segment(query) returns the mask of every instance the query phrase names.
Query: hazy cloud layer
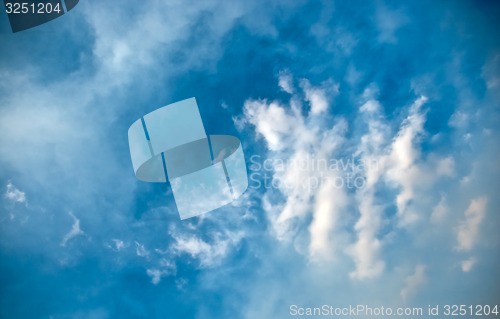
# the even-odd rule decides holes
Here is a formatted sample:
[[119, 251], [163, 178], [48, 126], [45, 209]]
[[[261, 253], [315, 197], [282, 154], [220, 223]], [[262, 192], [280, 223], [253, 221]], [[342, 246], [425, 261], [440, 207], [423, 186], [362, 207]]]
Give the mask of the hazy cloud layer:
[[[246, 2], [168, 2], [154, 0], [142, 2], [126, 1], [119, 4], [86, 0], [65, 16], [25, 32], [12, 34], [5, 19], [0, 26], [0, 153], [2, 196], [0, 200], [1, 306], [0, 317], [95, 318], [154, 317], [205, 318], [287, 318], [290, 304], [308, 305], [369, 303], [392, 306], [468, 301], [473, 291], [479, 303], [493, 303], [500, 292], [490, 274], [498, 270], [498, 181], [500, 173], [498, 140], [500, 43], [496, 34], [499, 6], [492, 3], [437, 3], [429, 1], [357, 3], [300, 1]], [[201, 217], [180, 222], [169, 184], [143, 184], [134, 178], [126, 137], [127, 128], [138, 118], [158, 107], [193, 96], [197, 98], [207, 134], [236, 134], [243, 143], [251, 187], [238, 201]], [[17, 307], [21, 299], [28, 306]]]

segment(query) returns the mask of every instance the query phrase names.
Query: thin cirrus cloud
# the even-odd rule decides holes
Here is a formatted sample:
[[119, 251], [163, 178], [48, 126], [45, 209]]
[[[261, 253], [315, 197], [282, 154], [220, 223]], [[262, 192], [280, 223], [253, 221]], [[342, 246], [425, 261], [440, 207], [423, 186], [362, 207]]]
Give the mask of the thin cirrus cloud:
[[65, 234], [60, 244], [62, 247], [66, 247], [68, 242], [75, 238], [75, 237], [84, 235], [85, 233], [80, 227], [80, 221], [71, 211], [69, 214], [73, 220], [73, 223], [70, 230]]

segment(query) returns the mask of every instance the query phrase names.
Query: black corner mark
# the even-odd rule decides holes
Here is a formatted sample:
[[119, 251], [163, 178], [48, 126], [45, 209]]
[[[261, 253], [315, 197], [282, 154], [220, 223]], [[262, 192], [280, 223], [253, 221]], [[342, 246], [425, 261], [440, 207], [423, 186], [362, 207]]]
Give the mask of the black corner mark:
[[74, 8], [78, 4], [79, 0], [63, 0], [64, 2], [60, 0], [4, 0], [5, 8], [13, 32], [17, 32], [32, 28], [43, 24], [63, 15], [66, 12]]
[[72, 9], [78, 4], [79, 0], [64, 0], [64, 1], [66, 5], [67, 11], [70, 11]]

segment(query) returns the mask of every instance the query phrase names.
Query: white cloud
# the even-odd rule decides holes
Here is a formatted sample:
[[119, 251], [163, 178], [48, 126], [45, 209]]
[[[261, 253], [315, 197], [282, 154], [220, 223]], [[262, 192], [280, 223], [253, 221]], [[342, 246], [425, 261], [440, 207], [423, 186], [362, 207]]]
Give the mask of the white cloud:
[[457, 249], [460, 251], [470, 251], [476, 243], [478, 238], [479, 232], [479, 227], [486, 214], [487, 198], [485, 197], [480, 197], [471, 200], [469, 205], [467, 209], [464, 214], [464, 218], [460, 222], [457, 228]]
[[391, 159], [396, 169], [402, 170], [407, 169], [413, 165], [420, 155], [419, 149], [414, 146], [423, 130], [423, 126], [425, 119], [424, 115], [420, 111], [422, 106], [428, 99], [424, 97], [420, 97], [411, 105], [408, 116], [404, 121], [396, 137], [393, 142], [391, 149]]
[[240, 116], [232, 116], [232, 120], [236, 128], [239, 132], [243, 131], [247, 122], [243, 116], [239, 115]]
[[[140, 12], [136, 12], [131, 20], [128, 6], [112, 9], [111, 4], [101, 3], [80, 7], [89, 24], [94, 30], [96, 37], [94, 45], [93, 55], [108, 75], [104, 75], [113, 83], [126, 81], [129, 76], [140, 68], [151, 68], [161, 55], [165, 56], [182, 55], [182, 58], [168, 64], [172, 72], [188, 66], [193, 68], [204, 66], [213, 61], [221, 52], [220, 41], [222, 37], [232, 26], [235, 20], [243, 17], [244, 13], [252, 10], [253, 5], [249, 3], [237, 2], [230, 6], [225, 6], [216, 1], [206, 1], [202, 3], [191, 4], [184, 2], [169, 2], [153, 1], [144, 6]], [[211, 19], [205, 29], [204, 36], [194, 43], [196, 50], [184, 50], [180, 52], [175, 51], [179, 46], [179, 42], [188, 37], [196, 23], [207, 12], [217, 12], [217, 18]], [[118, 33], [113, 26], [125, 25], [129, 26]], [[102, 14], [111, 10], [114, 14]]]
[[[313, 87], [308, 81], [303, 79], [300, 84], [305, 96], [305, 101], [309, 103], [311, 109], [303, 116], [302, 103], [298, 95], [293, 95], [289, 106], [276, 102], [246, 100], [244, 109], [245, 119], [254, 126], [258, 137], [264, 138], [270, 152], [268, 156], [273, 166], [273, 172], [265, 171], [266, 178], [272, 178], [277, 189], [270, 190], [264, 197], [263, 204], [271, 223], [274, 234], [281, 240], [289, 240], [296, 236], [308, 239], [309, 243], [294, 243], [299, 247], [308, 247], [306, 254], [315, 260], [328, 259], [333, 256], [336, 247], [341, 246], [343, 232], [338, 227], [339, 216], [343, 213], [348, 201], [344, 188], [335, 185], [335, 179], [341, 177], [335, 172], [329, 171], [327, 167], [322, 167], [319, 163], [328, 163], [334, 152], [338, 150], [344, 139], [343, 136], [347, 129], [347, 124], [342, 118], [329, 127], [324, 127], [321, 121], [321, 116], [329, 107], [331, 98], [338, 92], [338, 87], [331, 81], [324, 81], [320, 87]], [[276, 190], [284, 196], [283, 202], [276, 203], [269, 199]], [[295, 229], [295, 225], [305, 222], [309, 217], [311, 221], [307, 229]]]
[[376, 86], [369, 86], [362, 95], [364, 101], [359, 109], [359, 120], [363, 121], [368, 130], [360, 138], [359, 143], [356, 147], [356, 154], [365, 164], [362, 173], [365, 179], [365, 187], [356, 189], [355, 201], [360, 215], [354, 227], [356, 238], [355, 242], [348, 247], [347, 252], [353, 259], [355, 263], [355, 270], [350, 273], [351, 278], [362, 279], [377, 277], [384, 271], [385, 263], [380, 256], [385, 240], [380, 234], [382, 226], [390, 221], [384, 217], [385, 208], [380, 201], [380, 195], [376, 194], [386, 185], [396, 190], [395, 199], [397, 211], [396, 220], [399, 227], [407, 227], [421, 218], [422, 212], [413, 205], [414, 199], [427, 191], [426, 187], [430, 187], [440, 176], [451, 176], [454, 171], [454, 160], [450, 157], [443, 158], [432, 155], [425, 158], [421, 155], [420, 146], [420, 139], [424, 132], [425, 113], [421, 108], [427, 100], [426, 96], [417, 98], [409, 108], [408, 115], [401, 124], [395, 136], [391, 140], [391, 130], [389, 124], [383, 115], [383, 110], [379, 102], [375, 99], [377, 92]]
[[278, 84], [281, 89], [286, 92], [290, 94], [294, 94], [293, 78], [292, 74], [288, 71], [282, 71], [279, 73], [278, 80]]
[[[358, 157], [381, 164], [376, 168], [368, 168], [362, 173], [366, 179], [366, 189], [347, 193], [342, 189], [338, 190], [328, 181], [315, 189], [304, 189], [303, 184], [310, 178], [320, 177], [322, 172], [313, 169], [305, 170], [292, 163], [275, 172], [275, 176], [287, 182], [289, 186], [281, 188], [277, 197], [270, 193], [265, 195], [265, 208], [270, 224], [261, 221], [260, 207], [251, 207], [259, 217], [259, 228], [273, 229], [282, 238], [291, 238], [294, 245], [304, 247], [304, 255], [316, 260], [326, 256], [344, 257], [338, 247], [348, 246], [348, 267], [327, 267], [336, 270], [325, 276], [329, 278], [336, 276], [350, 278], [345, 274], [350, 273], [351, 278], [360, 280], [380, 276], [387, 267], [387, 274], [380, 277], [384, 279], [399, 275], [392, 267], [399, 264], [402, 258], [419, 258], [420, 254], [404, 253], [411, 246], [411, 251], [421, 249], [412, 246], [412, 241], [420, 239], [424, 234], [409, 234], [401, 230], [403, 240], [396, 244], [389, 242], [394, 236], [395, 221], [399, 218], [406, 223], [432, 211], [431, 220], [437, 221], [454, 220], [456, 207], [447, 208], [447, 203], [454, 205], [457, 199], [448, 192], [450, 186], [427, 187], [433, 175], [452, 177], [457, 169], [462, 169], [459, 158], [446, 157], [428, 161], [425, 151], [421, 152], [418, 145], [419, 133], [426, 134], [420, 126], [417, 133], [407, 134], [406, 126], [398, 128], [399, 123], [391, 123], [383, 118], [383, 106], [374, 98], [364, 103], [359, 112], [371, 117], [363, 122], [357, 117], [350, 119], [355, 124], [349, 128], [344, 120], [333, 123], [322, 122], [322, 116], [335, 117], [332, 113], [331, 94], [322, 87], [313, 87], [304, 80], [302, 88], [290, 73], [290, 78], [278, 78], [280, 88], [293, 95], [290, 103], [260, 101], [253, 118], [257, 133], [270, 148], [269, 158], [306, 160], [308, 155], [315, 154], [319, 160], [338, 156], [342, 152], [359, 152]], [[91, 100], [92, 109], [85, 103], [80, 103], [80, 96], [67, 93], [67, 86], [58, 82], [55, 86], [72, 98], [65, 99], [57, 94], [52, 94], [48, 98], [30, 87], [26, 90], [37, 97], [32, 100], [22, 100], [19, 104], [24, 111], [15, 111], [6, 107], [0, 125], [9, 130], [0, 141], [1, 159], [29, 178], [34, 175], [34, 182], [40, 185], [55, 184], [56, 178], [47, 178], [47, 172], [55, 172], [54, 176], [70, 176], [72, 181], [78, 181], [74, 189], [53, 187], [63, 195], [58, 195], [54, 192], [55, 202], [71, 193], [82, 193], [82, 198], [86, 197], [94, 200], [97, 196], [86, 196], [90, 192], [100, 194], [107, 189], [114, 189], [118, 179], [121, 185], [135, 185], [132, 180], [123, 181], [127, 161], [115, 161], [114, 155], [117, 149], [111, 149], [108, 142], [103, 140], [114, 128], [123, 129], [114, 119], [117, 115], [111, 108], [95, 107], [94, 103], [116, 96], [112, 88], [128, 81], [141, 69], [141, 80], [161, 82], [168, 92], [168, 81], [164, 81], [157, 68], [159, 61], [162, 69], [175, 72], [180, 69], [216, 61], [218, 40], [207, 36], [209, 45], [178, 53], [181, 66], [173, 66], [168, 62], [174, 55], [171, 48], [180, 48], [177, 44], [185, 39], [192, 43], [197, 43], [188, 30], [197, 24], [197, 15], [207, 11], [209, 16], [220, 7], [209, 0], [209, 4], [204, 3], [201, 10], [180, 2], [165, 4], [157, 2], [158, 6], [146, 6], [141, 10], [121, 35], [114, 26], [126, 25], [124, 21], [129, 15], [121, 10], [97, 10], [100, 14], [95, 16], [92, 7], [87, 4], [86, 15], [95, 17], [90, 22], [97, 35], [93, 55], [97, 58], [90, 73], [97, 73], [96, 77], [80, 81], [81, 77], [69, 78], [86, 90], [95, 81], [98, 85], [85, 93], [87, 101]], [[176, 253], [190, 255], [206, 268], [210, 265], [220, 265], [221, 272], [226, 270], [222, 262], [234, 244], [222, 234], [220, 239], [176, 234], [172, 248]], [[319, 284], [310, 284], [309, 280], [316, 275], [312, 266], [304, 271], [307, 275], [298, 280], [289, 276], [262, 276], [262, 280], [270, 282], [268, 287], [276, 287], [277, 299], [271, 299], [267, 293], [263, 300], [267, 299], [270, 309], [278, 308], [283, 297], [283, 283], [274, 278], [299, 281], [306, 286], [303, 290], [294, 290], [297, 297], [297, 291], [307, 295], [312, 291], [322, 292], [335, 290], [324, 289], [323, 282]], [[149, 265], [155, 256], [154, 247], [148, 242], [149, 253], [141, 243], [131, 244], [131, 255], [149, 256], [148, 266], [146, 272], [153, 284], [157, 284], [170, 273], [159, 264]], [[348, 55], [352, 51], [359, 34], [336, 37], [327, 28], [325, 39], [333, 39], [333, 43]], [[396, 42], [397, 31], [401, 24], [397, 19], [383, 22], [379, 30], [381, 42]], [[118, 166], [125, 162], [125, 167], [117, 167], [121, 179], [109, 178], [113, 183], [102, 182], [102, 175], [109, 171], [107, 167], [100, 166], [101, 162], [108, 162]], [[385, 188], [385, 180], [400, 194], [398, 215], [394, 217], [387, 207], [395, 198]], [[402, 296], [411, 296], [419, 275], [418, 267], [413, 276], [409, 276], [408, 287], [401, 290]], [[350, 82], [360, 84], [358, 72], [366, 72], [366, 78], [379, 78], [376, 73], [351, 68]], [[281, 246], [277, 250], [267, 250], [264, 256], [271, 268], [280, 265], [272, 255], [281, 253]], [[359, 88], [353, 85], [352, 90], [342, 90], [348, 92], [341, 101], [347, 105]], [[234, 117], [240, 131], [249, 123], [246, 117]], [[343, 288], [339, 294], [352, 298], [349, 285], [338, 285], [331, 285]], [[399, 285], [395, 290], [388, 286], [384, 293], [391, 298], [400, 293]], [[134, 196], [128, 189], [118, 194], [124, 201]], [[162, 20], [163, 13], [150, 15], [151, 19], [143, 19], [150, 11], [171, 12]], [[367, 127], [368, 132], [362, 135], [358, 146], [358, 126]], [[219, 34], [223, 34], [230, 22], [224, 21], [217, 28]], [[433, 202], [427, 209], [420, 209], [414, 205], [426, 201]], [[232, 15], [239, 24], [239, 13], [244, 12], [238, 5]], [[85, 152], [94, 155], [89, 157], [85, 154], [72, 152], [84, 144]], [[334, 27], [336, 17], [331, 15], [324, 25]], [[114, 246], [117, 250], [124, 249], [124, 242], [116, 239]], [[75, 167], [80, 168], [81, 176], [67, 175]], [[93, 147], [88, 147], [90, 136], [99, 136]], [[398, 108], [392, 115], [398, 115], [400, 105], [383, 105], [389, 109]], [[99, 197], [111, 203], [120, 204], [105, 194]], [[446, 196], [446, 202], [443, 196], [433, 211], [432, 207], [438, 200], [442, 190]], [[148, 76], [147, 67], [155, 67], [154, 77]], [[469, 269], [470, 260], [463, 260], [462, 270]], [[392, 139], [392, 129], [400, 131], [401, 136]], [[497, 88], [494, 78], [486, 85], [492, 89]], [[253, 309], [263, 309], [262, 303], [253, 303]], [[458, 146], [452, 145], [459, 155], [465, 154]], [[208, 22], [218, 23], [222, 14], [215, 14], [216, 19]], [[91, 167], [94, 175], [88, 175], [84, 167]], [[120, 114], [132, 114], [131, 110], [121, 109]], [[110, 149], [110, 153], [100, 153], [101, 147]], [[370, 292], [373, 286], [358, 284]], [[346, 131], [354, 139], [346, 142]], [[344, 231], [349, 232], [347, 239], [340, 237]], [[15, 101], [16, 97], [8, 96], [5, 101]], [[112, 5], [99, 2], [102, 9]], [[209, 23], [205, 33], [209, 33], [213, 24]], [[447, 133], [445, 129], [441, 141], [446, 141]], [[426, 118], [420, 109], [416, 116]], [[113, 217], [107, 214], [104, 220], [109, 222]], [[287, 265], [299, 260], [291, 257]], [[262, 297], [263, 289], [257, 289], [256, 293]], [[117, 227], [114, 219], [108, 226]], [[64, 111], [66, 107], [81, 111]], [[477, 133], [472, 132], [471, 139], [477, 138]], [[332, 299], [330, 294], [325, 294], [324, 299]], [[123, 96], [117, 96], [115, 100], [123, 101]], [[19, 151], [14, 154], [10, 151], [15, 147]], [[142, 224], [141, 231], [150, 227]], [[100, 119], [111, 118], [113, 123]], [[120, 87], [119, 91], [126, 91], [127, 87]], [[247, 289], [255, 289], [253, 282]], [[267, 319], [277, 316], [259, 316]], [[45, 163], [37, 167], [37, 161]], [[425, 278], [425, 269], [420, 271]], [[122, 109], [126, 104], [118, 103]], [[273, 114], [272, 102], [276, 107]], [[104, 132], [97, 127], [107, 128]], [[132, 243], [130, 236], [126, 243]], [[443, 263], [449, 261], [443, 256]], [[95, 162], [95, 158], [105, 159]], [[462, 213], [466, 207], [457, 211]], [[125, 231], [123, 236], [131, 235]], [[483, 182], [477, 176], [477, 182]], [[339, 60], [339, 65], [346, 65]], [[307, 97], [302, 101], [302, 94]], [[95, 108], [97, 116], [92, 113]], [[412, 137], [404, 139], [403, 135]], [[67, 202], [75, 199], [70, 197]], [[267, 243], [267, 238], [261, 239]], [[92, 181], [90, 185], [85, 182]]]
[[445, 196], [441, 196], [441, 198], [437, 205], [433, 208], [431, 216], [431, 222], [434, 224], [439, 224], [443, 222], [449, 212], [449, 209], [446, 200]]
[[457, 110], [451, 116], [448, 124], [452, 127], [457, 128], [466, 128], [467, 126], [471, 121], [471, 115], [467, 113], [462, 110]]
[[[85, 207], [87, 220], [92, 220], [94, 228], [103, 223], [112, 228], [124, 228], [128, 218], [116, 212], [129, 207], [135, 185], [133, 174], [126, 174], [130, 169], [130, 163], [124, 155], [127, 150], [113, 142], [122, 131], [118, 128], [144, 114], [136, 107], [128, 119], [120, 116], [131, 105], [130, 96], [141, 97], [147, 90], [169, 90], [168, 86], [160, 84], [181, 72], [198, 68], [209, 69], [216, 64], [223, 51], [222, 38], [232, 27], [235, 22], [251, 25], [251, 21], [242, 17], [253, 10], [255, 4], [240, 2], [228, 6], [214, 0], [192, 5], [182, 2], [163, 2], [154, 0], [143, 5], [139, 11], [126, 4], [116, 7], [106, 2], [97, 2], [91, 5], [83, 3], [78, 6], [77, 19], [53, 35], [56, 40], [69, 34], [75, 35], [75, 45], [84, 47], [71, 62], [69, 68], [60, 68], [29, 61], [19, 67], [4, 65], [0, 73], [0, 102], [2, 109], [0, 116], [0, 163], [2, 167], [8, 167], [18, 176], [20, 185], [30, 183], [41, 190], [39, 196], [45, 209], [55, 212], [54, 224], [61, 217], [60, 202], [76, 202]], [[113, 214], [102, 217], [102, 201], [94, 201], [98, 197], [114, 203]], [[10, 189], [6, 197], [18, 201], [26, 201], [26, 194]], [[130, 94], [129, 87], [140, 75], [142, 86]], [[43, 237], [45, 232], [33, 227], [22, 231]], [[110, 103], [110, 99], [128, 99], [128, 103]], [[203, 35], [196, 34], [199, 27], [204, 28]], [[122, 31], [116, 32], [116, 26], [123, 26]], [[169, 72], [158, 72], [159, 63], [162, 69]], [[55, 238], [55, 245], [60, 244], [60, 238]]]
[[435, 166], [435, 173], [439, 176], [445, 176], [450, 177], [454, 175], [455, 171], [455, 160], [450, 156], [443, 158], [437, 160], [437, 162]]
[[315, 197], [315, 203], [313, 208], [312, 221], [309, 227], [310, 238], [310, 245], [309, 250], [310, 256], [314, 259], [320, 259], [331, 256], [334, 252], [337, 244], [334, 239], [333, 233], [337, 227], [338, 222], [346, 208], [348, 199], [344, 192], [339, 190], [334, 184], [334, 176], [329, 176], [320, 187]]
[[207, 267], [211, 267], [219, 263], [229, 254], [230, 250], [238, 244], [242, 238], [242, 233], [216, 233], [212, 234], [212, 242], [210, 243], [194, 235], [180, 234], [173, 232], [171, 234], [174, 240], [170, 248], [173, 253], [177, 255], [182, 254], [187, 254], [199, 261], [199, 266], [203, 268]]
[[[262, 138], [268, 147], [267, 157], [273, 169], [268, 174], [279, 183], [266, 190], [261, 202], [271, 225], [272, 234], [285, 243], [291, 243], [297, 251], [315, 262], [341, 260], [343, 253], [353, 259], [354, 267], [348, 274], [352, 280], [365, 280], [382, 276], [388, 263], [383, 256], [386, 245], [393, 245], [393, 238], [401, 231], [418, 231], [428, 219], [438, 228], [450, 213], [447, 201], [454, 196], [447, 193], [448, 188], [444, 188], [443, 194], [436, 205], [435, 186], [460, 178], [457, 170], [461, 165], [454, 156], [431, 153], [425, 153], [421, 150], [422, 140], [427, 137], [425, 129], [426, 113], [424, 106], [428, 99], [424, 96], [417, 97], [407, 109], [407, 116], [399, 123], [391, 123], [384, 117], [384, 109], [376, 98], [377, 88], [373, 85], [369, 86], [361, 96], [357, 122], [365, 125], [351, 128], [350, 137], [346, 138], [347, 124], [342, 118], [334, 118], [334, 125], [329, 125], [322, 119], [332, 103], [319, 97], [328, 96], [319, 94], [314, 103], [311, 94], [324, 90], [324, 86], [314, 89], [307, 80], [302, 80], [299, 87], [305, 92], [301, 100], [301, 92], [294, 91], [288, 104], [275, 101], [259, 100], [246, 100], [243, 121], [254, 126], [257, 138]], [[365, 164], [356, 173], [364, 179], [363, 187], [349, 191], [344, 187], [335, 187], [324, 180], [330, 171], [302, 166], [313, 158], [317, 161], [333, 159], [344, 150], [353, 151], [353, 156]], [[418, 282], [425, 279], [425, 267], [418, 266], [414, 275], [409, 277], [409, 285], [401, 291], [402, 298], [409, 298]], [[395, 203], [396, 215], [387, 214], [387, 200]], [[323, 183], [314, 187], [307, 187], [311, 178], [323, 178]], [[414, 242], [426, 242], [425, 237], [437, 235], [423, 232]], [[304, 101], [310, 104], [310, 109], [303, 106]], [[367, 128], [359, 135], [359, 127]]]
[[423, 126], [425, 119], [424, 113], [420, 111], [422, 106], [428, 99], [425, 97], [419, 97], [410, 107], [408, 117], [404, 120], [398, 133], [392, 143], [388, 160], [387, 174], [386, 177], [388, 181], [395, 184], [400, 190], [396, 198], [397, 211], [400, 223], [404, 226], [416, 221], [418, 217], [413, 211], [409, 210], [409, 203], [414, 199], [417, 184], [421, 184], [424, 178], [424, 172], [418, 163], [421, 158], [419, 143], [419, 139], [423, 131]]
[[386, 149], [388, 142], [389, 127], [384, 123], [381, 111], [381, 106], [379, 102], [373, 99], [375, 93], [374, 88], [370, 88], [364, 91], [364, 97], [368, 99], [360, 108], [361, 116], [369, 130], [361, 136], [360, 143], [357, 148], [357, 153], [365, 163], [371, 163], [365, 167], [364, 173], [366, 178], [366, 187], [356, 190], [356, 196], [355, 198], [360, 216], [355, 225], [356, 240], [348, 249], [348, 254], [351, 255], [355, 263], [355, 270], [350, 273], [351, 278], [356, 279], [360, 279], [373, 278], [379, 276], [383, 271], [385, 267], [385, 263], [380, 257], [380, 252], [382, 248], [382, 243], [378, 236], [382, 222], [382, 218], [383, 208], [379, 205], [375, 204], [376, 198], [375, 196], [376, 186], [382, 176], [384, 163], [386, 162]]
[[119, 251], [125, 248], [126, 246], [123, 240], [117, 239], [112, 239], [112, 240], [115, 245], [115, 249], [118, 251]]
[[135, 241], [136, 247], [136, 254], [137, 256], [146, 258], [149, 257], [149, 252], [146, 248], [144, 244], [138, 243], [140, 242]]
[[276, 102], [267, 103], [267, 101], [261, 100], [251, 100], [245, 102], [244, 108], [245, 116], [249, 122], [255, 126], [257, 133], [264, 138], [270, 150], [280, 151], [287, 143], [286, 138], [294, 128], [295, 126], [300, 124], [294, 116], [287, 114], [283, 106]]
[[461, 264], [461, 268], [463, 272], [470, 272], [477, 262], [477, 260], [475, 257], [471, 257], [467, 259], [462, 261]]
[[[380, 205], [379, 190], [384, 185], [396, 191], [395, 198], [397, 213], [394, 218], [397, 226], [405, 227], [421, 219], [423, 213], [414, 202], [414, 198], [425, 195], [428, 189], [441, 177], [453, 177], [455, 172], [455, 159], [450, 156], [441, 157], [430, 153], [427, 157], [422, 156], [420, 148], [421, 139], [424, 135], [425, 111], [422, 107], [428, 99], [424, 96], [418, 97], [408, 109], [408, 115], [401, 123], [395, 134], [391, 134], [391, 127], [383, 114], [383, 108], [375, 98], [377, 91], [376, 87], [370, 85], [363, 94], [358, 118], [366, 125], [367, 131], [359, 137], [359, 143], [353, 145], [354, 140], [346, 140], [347, 124], [341, 118], [330, 128], [320, 119], [330, 103], [326, 98], [325, 85], [319, 88], [312, 87], [307, 80], [302, 80], [300, 86], [304, 92], [305, 100], [312, 106], [308, 112], [303, 112], [299, 92], [293, 95], [288, 106], [275, 101], [257, 100], [246, 100], [244, 111], [244, 120], [253, 125], [258, 138], [263, 138], [268, 147], [267, 159], [272, 163], [273, 170], [268, 172], [277, 183], [263, 195], [263, 208], [267, 213], [274, 234], [279, 240], [293, 241], [297, 250], [315, 260], [329, 259], [337, 253], [343, 253], [336, 248], [343, 245], [348, 247], [343, 251], [353, 259], [356, 268], [349, 273], [352, 279], [362, 280], [376, 277], [382, 274], [386, 264], [381, 256], [385, 241], [381, 233], [383, 226], [391, 222], [385, 219], [385, 206]], [[363, 187], [355, 188], [354, 194], [346, 192], [347, 187], [335, 187], [328, 178], [343, 177], [326, 169], [304, 167], [303, 163], [325, 161], [335, 158], [342, 147], [353, 149], [354, 156], [366, 164], [354, 172], [364, 179]], [[358, 209], [359, 217], [353, 225], [354, 239], [344, 231], [352, 226], [345, 222], [352, 219], [352, 204]], [[314, 187], [309, 187], [311, 179], [322, 180]], [[432, 219], [439, 219], [442, 208], [438, 208]], [[284, 199], [276, 201], [275, 191]], [[305, 224], [309, 233], [303, 233]]]
[[161, 259], [159, 263], [158, 267], [152, 268], [147, 269], [146, 272], [149, 277], [151, 277], [151, 282], [155, 285], [159, 284], [162, 278], [167, 276], [174, 275], [176, 272], [176, 268], [175, 264], [165, 259]]
[[18, 189], [13, 185], [11, 181], [8, 181], [7, 185], [6, 186], [6, 191], [4, 195], [4, 197], [16, 203], [26, 203], [26, 197], [25, 192], [22, 191]]
[[360, 216], [355, 226], [357, 240], [349, 247], [348, 252], [352, 257], [355, 263], [355, 270], [350, 273], [350, 277], [357, 280], [373, 278], [379, 276], [383, 271], [385, 267], [385, 262], [381, 260], [380, 253], [382, 247], [382, 243], [378, 236], [382, 221], [381, 222], [382, 208], [378, 205], [373, 204], [375, 194], [370, 190], [358, 192], [357, 200]]
[[408, 276], [405, 281], [405, 285], [401, 291], [400, 295], [403, 300], [406, 301], [413, 297], [422, 286], [423, 286], [427, 279], [426, 272], [426, 266], [420, 264], [415, 267], [415, 270], [413, 274]]
[[[366, 163], [372, 163], [365, 171], [367, 182], [367, 188], [374, 192], [378, 189], [377, 182], [382, 181], [397, 191], [395, 201], [397, 210], [398, 226], [407, 227], [422, 219], [423, 213], [415, 202], [415, 198], [422, 196], [440, 179], [453, 177], [455, 173], [455, 159], [451, 156], [438, 156], [432, 153], [423, 156], [421, 150], [421, 139], [426, 133], [424, 127], [426, 111], [422, 107], [427, 101], [426, 96], [419, 96], [409, 108], [407, 117], [402, 121], [396, 134], [390, 143], [390, 132], [389, 125], [382, 115], [379, 103], [375, 100], [371, 99], [361, 106], [360, 111], [363, 116], [368, 127], [368, 133], [362, 136], [358, 151]], [[363, 200], [369, 200], [370, 193], [363, 195]], [[364, 93], [366, 98], [374, 94], [369, 91]]]
[[329, 106], [330, 102], [329, 96], [338, 94], [339, 86], [331, 81], [327, 81], [323, 83], [320, 87], [313, 87], [306, 78], [300, 81], [300, 85], [305, 95], [305, 99], [309, 104], [311, 108], [311, 115], [318, 115], [326, 112]]
[[85, 234], [80, 228], [80, 220], [74, 216], [75, 215], [71, 212], [68, 214], [72, 217], [73, 221], [73, 222], [72, 226], [70, 230], [63, 238], [60, 245], [64, 248], [66, 246], [67, 242], [74, 238]]
[[162, 275], [163, 275], [161, 270], [157, 269], [147, 269], [147, 275], [151, 277], [151, 282], [155, 285], [157, 285], [161, 280]]

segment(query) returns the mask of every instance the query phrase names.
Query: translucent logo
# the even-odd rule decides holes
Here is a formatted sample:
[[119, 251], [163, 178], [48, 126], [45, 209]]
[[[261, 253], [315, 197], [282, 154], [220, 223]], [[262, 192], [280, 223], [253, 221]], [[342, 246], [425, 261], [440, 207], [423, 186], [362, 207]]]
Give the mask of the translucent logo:
[[190, 98], [158, 109], [144, 116], [132, 124], [128, 131], [128, 135], [131, 158], [135, 174], [138, 179], [147, 182], [170, 182], [176, 205], [182, 220], [214, 210], [227, 204], [238, 198], [248, 188], [248, 183], [245, 159], [239, 139], [233, 136], [225, 135], [211, 135], [207, 137], [195, 98]]

